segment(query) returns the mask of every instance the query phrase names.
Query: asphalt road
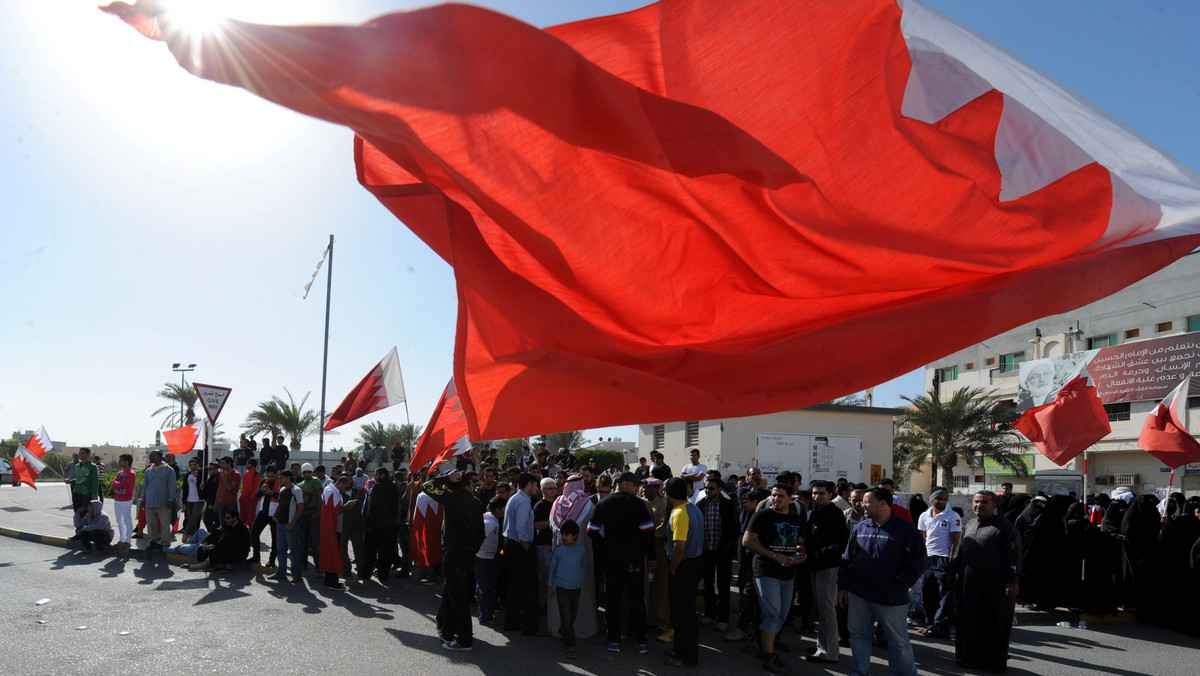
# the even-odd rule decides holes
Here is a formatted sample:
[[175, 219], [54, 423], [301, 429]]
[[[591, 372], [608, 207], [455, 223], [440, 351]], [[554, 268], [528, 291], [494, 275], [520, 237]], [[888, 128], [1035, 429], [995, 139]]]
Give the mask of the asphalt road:
[[[627, 642], [619, 655], [605, 652], [602, 636], [580, 641], [582, 660], [566, 662], [556, 639], [528, 638], [478, 627], [474, 652], [453, 654], [443, 651], [434, 635], [432, 619], [438, 600], [433, 591], [405, 585], [353, 585], [349, 591], [327, 591], [315, 576], [298, 585], [272, 583], [245, 571], [222, 575], [191, 572], [160, 563], [92, 555], [0, 537], [0, 666], [9, 674], [311, 674], [333, 669], [342, 674], [414, 673], [419, 674], [526, 674], [535, 667], [539, 676], [567, 674], [660, 674], [761, 672], [757, 663], [711, 629], [701, 628], [702, 668], [682, 671], [661, 664], [665, 644], [652, 643], [650, 655], [638, 656]], [[1112, 624], [1083, 630], [1052, 627], [1017, 627], [1015, 632], [1009, 674], [1195, 674], [1200, 654], [1196, 640], [1134, 624]], [[958, 674], [951, 643], [927, 643], [914, 636], [919, 671], [926, 674]], [[786, 658], [796, 674], [849, 673], [848, 652], [834, 671], [818, 669], [792, 654]], [[812, 641], [788, 631], [787, 639], [799, 652]], [[876, 650], [873, 672], [885, 673], [885, 652]]]

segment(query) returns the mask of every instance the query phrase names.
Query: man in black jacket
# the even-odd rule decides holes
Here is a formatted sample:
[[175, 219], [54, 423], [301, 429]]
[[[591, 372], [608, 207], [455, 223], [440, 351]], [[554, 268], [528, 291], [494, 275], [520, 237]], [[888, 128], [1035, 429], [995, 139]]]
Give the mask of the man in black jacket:
[[616, 477], [617, 490], [598, 502], [587, 525], [588, 534], [598, 546], [604, 566], [606, 586], [605, 613], [609, 652], [620, 652], [622, 603], [628, 601], [629, 632], [640, 654], [648, 653], [644, 582], [644, 572], [648, 561], [651, 566], [656, 565], [654, 550], [654, 521], [646, 502], [636, 495], [641, 483], [632, 472], [623, 472]]
[[837, 663], [839, 656], [839, 639], [837, 601], [837, 575], [842, 556], [849, 538], [849, 530], [843, 513], [832, 501], [836, 493], [836, 486], [830, 481], [815, 481], [812, 486], [812, 500], [813, 508], [806, 525], [805, 541], [807, 553], [807, 568], [810, 574], [813, 600], [820, 620], [820, 632], [816, 650], [805, 658], [809, 661], [819, 663]]
[[470, 605], [474, 580], [475, 556], [484, 538], [483, 507], [464, 484], [462, 474], [456, 470], [447, 475], [435, 478], [422, 486], [422, 490], [444, 508], [443, 532], [442, 536], [444, 589], [436, 620], [439, 636], [443, 641], [443, 648], [452, 651], [467, 651], [473, 648], [473, 631]]
[[724, 491], [725, 485], [718, 473], [712, 472], [706, 478], [705, 497], [696, 503], [704, 518], [703, 584], [704, 588], [704, 615], [700, 622], [706, 625], [716, 623], [718, 631], [727, 631], [730, 612], [730, 592], [733, 555], [740, 528], [733, 502]]
[[232, 564], [245, 562], [250, 552], [250, 533], [244, 522], [240, 520], [235, 512], [226, 512], [224, 516], [224, 522], [221, 527], [207, 537], [195, 554], [200, 562], [190, 568], [194, 570], [215, 569], [226, 571], [232, 571]]

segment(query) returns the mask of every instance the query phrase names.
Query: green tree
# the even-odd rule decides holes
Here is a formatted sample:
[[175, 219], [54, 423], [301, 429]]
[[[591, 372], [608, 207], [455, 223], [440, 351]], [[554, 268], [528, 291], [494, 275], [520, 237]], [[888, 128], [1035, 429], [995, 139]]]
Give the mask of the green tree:
[[18, 441], [12, 439], [0, 441], [0, 458], [11, 459], [14, 455], [20, 444]]
[[401, 425], [393, 423], [385, 424], [381, 422], [362, 424], [358, 437], [354, 440], [360, 444], [381, 445], [389, 449], [399, 440], [410, 458], [412, 449], [409, 444], [415, 445], [419, 439], [422, 431], [422, 426], [408, 423]]
[[573, 453], [581, 448], [590, 441], [584, 439], [582, 431], [576, 430], [539, 436], [537, 440], [542, 446], [552, 454], [557, 453], [559, 448], [564, 448]]
[[937, 469], [941, 468], [941, 486], [953, 486], [953, 469], [962, 461], [973, 468], [982, 466], [985, 458], [991, 459], [1019, 476], [1029, 473], [1018, 453], [1025, 445], [1007, 424], [1014, 416], [988, 399], [988, 392], [981, 388], [965, 388], [955, 391], [947, 401], [942, 399], [936, 387], [927, 393], [913, 398], [901, 396], [911, 404], [897, 419], [897, 432], [893, 439], [893, 456], [896, 472], [902, 476], [931, 462], [930, 488], [937, 484]]
[[[195, 388], [167, 382], [157, 396], [174, 402], [153, 412], [151, 417], [166, 413], [159, 429], [176, 428], [194, 424], [197, 420], [195, 408], [198, 398]], [[180, 408], [181, 402], [183, 406], [182, 417]]]
[[320, 417], [317, 411], [304, 408], [311, 392], [307, 393], [298, 405], [286, 387], [287, 401], [275, 395], [268, 401], [259, 403], [258, 408], [250, 413], [241, 427], [251, 436], [257, 435], [263, 432], [268, 432], [273, 436], [281, 434], [289, 438], [289, 445], [292, 451], [300, 451], [302, 439], [318, 432], [321, 425]]

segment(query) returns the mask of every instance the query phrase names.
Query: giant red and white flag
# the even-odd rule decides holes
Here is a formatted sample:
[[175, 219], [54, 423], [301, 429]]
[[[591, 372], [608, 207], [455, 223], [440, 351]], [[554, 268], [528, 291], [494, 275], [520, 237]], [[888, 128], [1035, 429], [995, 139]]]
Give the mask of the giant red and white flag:
[[1148, 414], [1142, 431], [1138, 440], [1138, 447], [1153, 455], [1172, 470], [1189, 463], [1200, 462], [1200, 444], [1189, 431], [1188, 406], [1187, 402], [1190, 383], [1190, 377], [1185, 377], [1181, 383], [1173, 390]]
[[413, 549], [413, 565], [417, 567], [426, 567], [440, 564], [443, 560], [442, 532], [444, 517], [444, 511], [441, 505], [423, 492], [417, 496], [412, 517], [411, 532], [411, 541]]
[[421, 436], [409, 464], [410, 470], [417, 471], [431, 461], [435, 466], [439, 463], [462, 454], [471, 449], [468, 432], [467, 420], [453, 379], [451, 379]]
[[1013, 423], [1013, 427], [1026, 436], [1045, 457], [1062, 466], [1110, 433], [1111, 429], [1107, 414], [1090, 375], [1085, 366], [1080, 374], [1064, 385], [1053, 400], [1045, 404], [1028, 409]]
[[195, 449], [204, 429], [204, 421], [197, 421], [196, 423], [162, 432], [168, 447], [168, 454], [180, 454], [187, 453]]
[[325, 430], [330, 430], [374, 412], [405, 401], [404, 385], [398, 359], [397, 350], [394, 346], [380, 363], [375, 366], [350, 392], [329, 417], [325, 425]]
[[1028, 321], [1101, 299], [1165, 266], [1200, 245], [1200, 178], [1109, 115], [983, 38], [912, 0], [662, 0], [635, 11], [541, 29], [483, 8], [455, 3], [387, 15], [360, 26], [280, 27], [229, 21], [210, 34], [187, 33], [167, 14], [154, 18], [121, 2], [109, 7], [145, 33], [163, 38], [180, 64], [199, 76], [241, 87], [286, 107], [354, 129], [358, 181], [454, 268], [459, 302], [454, 375], [472, 438], [501, 438], [657, 420], [692, 420], [756, 414], [804, 406], [863, 389]]

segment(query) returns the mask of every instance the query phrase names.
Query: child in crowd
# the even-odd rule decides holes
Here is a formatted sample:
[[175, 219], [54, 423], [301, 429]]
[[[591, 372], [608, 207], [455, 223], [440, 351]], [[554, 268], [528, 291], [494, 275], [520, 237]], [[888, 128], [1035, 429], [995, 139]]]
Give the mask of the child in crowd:
[[565, 657], [572, 659], [578, 658], [575, 639], [574, 626], [579, 607], [581, 588], [586, 572], [585, 548], [577, 544], [579, 533], [579, 526], [574, 520], [567, 520], [560, 526], [562, 544], [554, 550], [549, 569], [548, 579], [549, 583], [548, 598], [556, 600], [558, 606], [561, 623], [560, 631], [565, 645]]

